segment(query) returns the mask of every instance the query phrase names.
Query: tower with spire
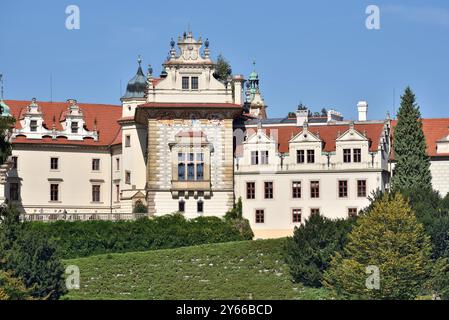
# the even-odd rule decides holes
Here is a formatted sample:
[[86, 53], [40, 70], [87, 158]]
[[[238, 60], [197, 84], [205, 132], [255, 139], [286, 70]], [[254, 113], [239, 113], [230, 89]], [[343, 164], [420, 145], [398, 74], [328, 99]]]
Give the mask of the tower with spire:
[[253, 65], [253, 70], [250, 75], [247, 82], [246, 87], [247, 85], [246, 92], [246, 99], [245, 108], [251, 117], [262, 119], [267, 119], [266, 106], [260, 91], [259, 80], [259, 76], [256, 70], [256, 64], [254, 60]]

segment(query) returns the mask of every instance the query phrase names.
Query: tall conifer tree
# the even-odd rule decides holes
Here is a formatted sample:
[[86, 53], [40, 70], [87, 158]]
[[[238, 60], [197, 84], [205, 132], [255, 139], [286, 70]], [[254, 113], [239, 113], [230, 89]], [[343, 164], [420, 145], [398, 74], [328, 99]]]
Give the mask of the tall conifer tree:
[[430, 190], [432, 187], [432, 179], [430, 171], [430, 159], [426, 152], [426, 142], [422, 127], [422, 121], [419, 107], [416, 103], [415, 95], [409, 87], [407, 87], [404, 94], [401, 98], [401, 106], [398, 113], [398, 121], [394, 131], [394, 139], [393, 144], [396, 163], [392, 184], [394, 189], [403, 191]]

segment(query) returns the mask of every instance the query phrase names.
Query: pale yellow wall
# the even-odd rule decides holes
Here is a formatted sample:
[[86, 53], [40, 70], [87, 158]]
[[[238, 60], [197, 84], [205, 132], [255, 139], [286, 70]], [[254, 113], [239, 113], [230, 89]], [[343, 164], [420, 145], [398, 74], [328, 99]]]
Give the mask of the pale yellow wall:
[[[301, 224], [292, 222], [292, 208], [302, 209], [302, 217], [303, 221], [309, 217], [311, 208], [319, 208], [321, 214], [332, 219], [347, 218], [348, 208], [356, 208], [360, 210], [369, 205], [369, 199], [357, 197], [357, 180], [367, 179], [367, 195], [378, 188], [382, 188], [381, 172], [357, 172], [343, 171], [341, 172], [320, 172], [264, 173], [257, 174], [237, 173], [235, 177], [235, 186], [236, 198], [241, 197], [243, 202], [243, 214], [250, 222], [252, 229], [259, 234], [287, 234], [293, 231], [294, 227]], [[338, 196], [338, 180], [349, 180], [348, 197], [343, 199]], [[292, 181], [302, 181], [302, 199], [292, 199]], [[264, 182], [274, 181], [274, 199], [264, 199]], [[310, 184], [312, 180], [320, 181], [320, 198], [316, 199], [310, 197]], [[246, 182], [256, 182], [256, 196], [254, 200], [246, 199]], [[255, 223], [255, 209], [265, 209], [265, 223]]]
[[[14, 147], [12, 155], [18, 157], [18, 169], [9, 173], [9, 182], [20, 180], [21, 188], [20, 193], [23, 207], [27, 213], [38, 213], [42, 210], [46, 213], [53, 213], [65, 210], [73, 213], [75, 209], [79, 212], [109, 212], [111, 204], [110, 192], [111, 180], [111, 156], [109, 150], [86, 150], [60, 147], [49, 149], [34, 146], [24, 148]], [[50, 185], [53, 181], [59, 181], [60, 185], [59, 196], [60, 202], [50, 202]], [[92, 202], [92, 184], [101, 184], [101, 196], [99, 204]], [[59, 157], [59, 170], [50, 170], [50, 157]], [[92, 171], [92, 158], [100, 158], [100, 172]]]

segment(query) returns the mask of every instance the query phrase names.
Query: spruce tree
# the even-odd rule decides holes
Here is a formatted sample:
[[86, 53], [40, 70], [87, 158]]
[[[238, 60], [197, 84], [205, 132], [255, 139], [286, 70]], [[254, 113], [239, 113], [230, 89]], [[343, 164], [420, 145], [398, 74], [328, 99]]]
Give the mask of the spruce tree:
[[409, 87], [407, 87], [404, 94], [401, 98], [401, 106], [398, 113], [398, 121], [394, 131], [394, 138], [393, 145], [396, 164], [392, 181], [393, 188], [396, 190], [405, 191], [429, 190], [433, 187], [431, 183], [432, 179], [430, 171], [430, 159], [426, 152], [426, 142], [422, 127], [422, 121], [419, 107], [416, 103], [415, 95]]
[[[419, 223], [407, 200], [400, 193], [394, 194], [385, 194], [381, 200], [376, 202], [372, 211], [359, 217], [348, 237], [348, 241], [344, 248], [343, 254], [337, 253], [333, 257], [328, 270], [323, 275], [323, 284], [330, 289], [340, 298], [377, 299], [414, 299], [422, 293], [423, 288], [427, 281], [432, 267], [430, 238], [426, 235], [423, 225]], [[367, 281], [370, 274], [368, 269], [371, 265], [379, 268], [379, 288], [373, 288], [367, 285]]]

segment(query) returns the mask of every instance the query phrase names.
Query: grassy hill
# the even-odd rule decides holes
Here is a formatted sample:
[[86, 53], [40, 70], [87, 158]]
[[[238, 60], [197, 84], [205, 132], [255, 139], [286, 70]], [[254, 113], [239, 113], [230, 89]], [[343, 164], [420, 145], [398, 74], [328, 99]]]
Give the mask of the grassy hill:
[[329, 294], [323, 289], [310, 289], [291, 282], [287, 265], [282, 261], [284, 239], [277, 240], [249, 241], [212, 244], [183, 248], [130, 253], [110, 254], [70, 260], [65, 260], [66, 265], [79, 265], [81, 276], [80, 290], [72, 290], [64, 298], [69, 299], [211, 299], [327, 299]]

